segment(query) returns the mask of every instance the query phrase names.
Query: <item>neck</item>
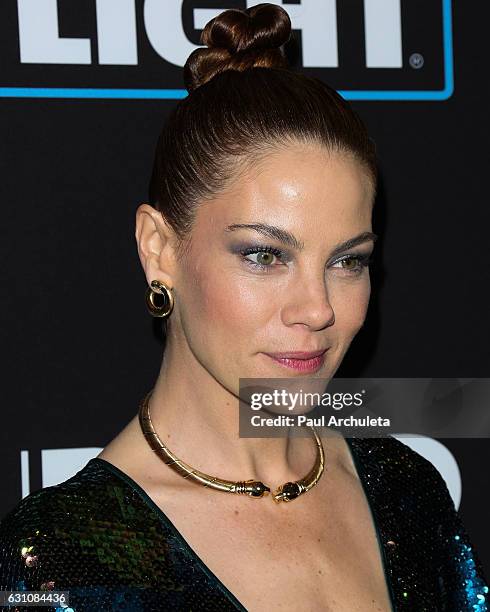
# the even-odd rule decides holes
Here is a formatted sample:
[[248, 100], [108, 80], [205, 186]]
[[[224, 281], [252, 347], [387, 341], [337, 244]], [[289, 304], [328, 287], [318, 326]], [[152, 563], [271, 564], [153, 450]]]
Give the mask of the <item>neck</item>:
[[169, 336], [163, 362], [149, 402], [152, 424], [161, 441], [180, 459], [194, 468], [211, 475], [233, 480], [246, 480], [250, 478], [260, 480], [273, 489], [285, 482], [302, 478], [313, 466], [317, 451], [312, 437], [240, 438], [238, 428], [238, 397], [223, 387], [190, 353], [178, 350], [173, 337]]

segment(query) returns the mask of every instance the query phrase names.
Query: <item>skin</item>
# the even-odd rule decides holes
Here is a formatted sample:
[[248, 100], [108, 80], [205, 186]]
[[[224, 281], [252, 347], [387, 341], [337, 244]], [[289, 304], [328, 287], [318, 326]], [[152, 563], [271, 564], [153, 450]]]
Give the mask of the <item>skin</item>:
[[[175, 304], [168, 322], [168, 336], [164, 357], [150, 404], [153, 425], [162, 439], [179, 458], [206, 473], [237, 480], [254, 477], [266, 483], [281, 483], [303, 477], [315, 459], [309, 438], [239, 438], [237, 416], [239, 378], [313, 376], [288, 369], [272, 360], [264, 352], [329, 348], [323, 367], [315, 376], [332, 378], [354, 337], [364, 323], [370, 295], [369, 267], [364, 267], [359, 275], [350, 271], [359, 267], [356, 261], [339, 263], [340, 256], [372, 253], [373, 239], [332, 257], [334, 247], [371, 229], [374, 188], [364, 167], [351, 156], [327, 150], [319, 145], [301, 143], [274, 151], [244, 173], [222, 193], [198, 209], [186, 256], [178, 258], [176, 237], [159, 212], [145, 202], [137, 208], [135, 233], [139, 256], [149, 285], [154, 278], [173, 288]], [[107, 458], [115, 447], [121, 457], [126, 447], [130, 449], [133, 470], [139, 464], [146, 473], [162, 474], [161, 461], [149, 448], [135, 417], [123, 434], [99, 456]], [[225, 231], [230, 224], [262, 223], [279, 226], [292, 234], [305, 245], [301, 252], [249, 229]], [[255, 269], [236, 250], [258, 244], [282, 248], [287, 254], [284, 262], [275, 256], [247, 255], [247, 260], [269, 264], [268, 270]], [[183, 486], [196, 486], [169, 470], [168, 479]]]
[[[374, 188], [364, 167], [350, 156], [326, 151], [318, 145], [299, 144], [275, 150], [244, 172], [222, 193], [199, 207], [185, 257], [179, 257], [176, 237], [159, 212], [145, 202], [137, 208], [135, 233], [138, 251], [148, 284], [156, 278], [173, 288], [175, 304], [169, 319], [165, 353], [150, 402], [151, 420], [161, 440], [182, 460], [205, 473], [233, 480], [259, 479], [274, 491], [280, 484], [304, 477], [314, 463], [316, 451], [309, 437], [240, 438], [238, 432], [238, 378], [279, 377], [297, 380], [313, 376], [285, 368], [266, 356], [265, 352], [328, 349], [323, 367], [314, 376], [329, 379], [336, 372], [353, 338], [364, 323], [370, 296], [369, 267], [360, 267], [356, 260], [341, 264], [344, 255], [369, 255], [374, 247], [372, 239], [332, 255], [338, 245], [371, 230]], [[291, 504], [217, 492], [189, 481], [165, 466], [142, 435], [137, 414], [98, 456], [119, 467], [143, 488], [174, 525], [195, 552], [250, 611], [263, 610], [265, 600], [273, 610], [297, 609], [327, 612], [385, 612], [391, 609], [374, 527], [365, 495], [343, 436], [321, 433], [327, 468], [316, 486]], [[273, 224], [293, 234], [304, 246], [300, 251], [248, 229], [226, 230], [231, 224]], [[284, 260], [274, 256], [239, 255], [239, 249], [259, 245], [277, 246], [286, 253]], [[271, 266], [265, 270], [252, 267], [245, 259]]]

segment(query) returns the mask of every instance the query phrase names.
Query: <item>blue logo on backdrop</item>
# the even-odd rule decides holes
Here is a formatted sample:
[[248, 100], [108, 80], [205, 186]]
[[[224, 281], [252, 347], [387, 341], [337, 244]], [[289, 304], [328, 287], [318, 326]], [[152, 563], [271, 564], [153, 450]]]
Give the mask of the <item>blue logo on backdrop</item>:
[[[200, 32], [208, 21], [227, 8], [246, 8], [259, 4], [260, 0], [96, 0], [19, 0], [4, 7], [2, 50], [4, 64], [0, 96], [7, 97], [166, 99], [180, 99], [187, 95], [182, 79], [182, 68], [189, 54], [199, 46]], [[352, 0], [348, 3], [331, 0], [271, 0], [287, 11], [291, 19], [297, 53], [293, 66], [304, 73], [324, 80], [348, 100], [446, 100], [453, 94], [453, 65], [451, 0]]]

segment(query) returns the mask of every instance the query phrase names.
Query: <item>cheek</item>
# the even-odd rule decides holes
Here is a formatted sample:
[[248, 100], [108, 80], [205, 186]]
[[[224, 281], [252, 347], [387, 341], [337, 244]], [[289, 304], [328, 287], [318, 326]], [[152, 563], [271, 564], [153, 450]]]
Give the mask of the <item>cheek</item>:
[[193, 276], [188, 277], [185, 300], [185, 319], [192, 325], [198, 325], [201, 329], [201, 335], [208, 336], [216, 341], [222, 333], [225, 341], [245, 335], [249, 338], [252, 330], [256, 329], [260, 318], [264, 316], [264, 305], [261, 296], [261, 288], [234, 273], [216, 271], [204, 266], [193, 272]]
[[367, 279], [348, 285], [347, 283], [336, 287], [332, 294], [331, 303], [335, 313], [335, 324], [338, 330], [340, 330], [347, 336], [352, 337], [357, 333], [364, 323], [369, 303], [371, 289], [369, 277], [365, 278]]

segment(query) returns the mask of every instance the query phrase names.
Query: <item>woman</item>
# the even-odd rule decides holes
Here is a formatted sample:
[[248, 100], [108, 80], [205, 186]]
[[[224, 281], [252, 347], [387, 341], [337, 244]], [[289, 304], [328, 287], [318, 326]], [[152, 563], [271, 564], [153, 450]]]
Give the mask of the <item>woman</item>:
[[[375, 241], [371, 223], [377, 176], [374, 146], [358, 116], [336, 92], [319, 81], [288, 70], [283, 49], [292, 29], [287, 13], [276, 5], [262, 4], [247, 10], [226, 10], [205, 26], [201, 47], [190, 55], [183, 72], [190, 95], [177, 105], [159, 138], [150, 188], [150, 204], [140, 204], [135, 220], [138, 251], [149, 287], [146, 298], [150, 313], [166, 322], [166, 348], [158, 378], [132, 421], [85, 467], [66, 482], [30, 494], [1, 523], [0, 589], [69, 591], [71, 607], [76, 610], [245, 610], [385, 611], [486, 610], [487, 588], [479, 564], [441, 476], [429, 462], [394, 438], [346, 439], [333, 433], [316, 443], [312, 437], [240, 438], [236, 411], [239, 378], [332, 378], [365, 318], [370, 295], [369, 260]], [[276, 490], [276, 503], [268, 502], [266, 492]]]

